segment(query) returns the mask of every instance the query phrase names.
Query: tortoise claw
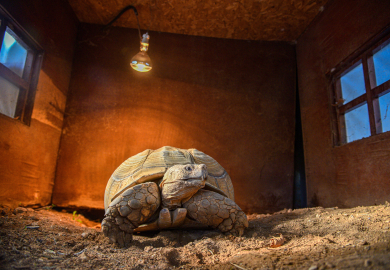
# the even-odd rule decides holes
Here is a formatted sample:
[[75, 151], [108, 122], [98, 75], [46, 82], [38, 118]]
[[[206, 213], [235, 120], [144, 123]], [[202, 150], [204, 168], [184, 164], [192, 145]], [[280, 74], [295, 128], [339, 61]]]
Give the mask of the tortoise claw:
[[184, 222], [187, 214], [187, 209], [183, 208], [176, 208], [172, 213], [172, 227], [177, 227], [181, 226]]
[[172, 223], [170, 211], [166, 208], [162, 208], [159, 214], [158, 225], [159, 228], [162, 229], [171, 227]]
[[159, 218], [157, 221], [157, 225], [159, 229], [172, 228], [177, 227], [183, 224], [186, 217], [187, 211], [187, 209], [183, 208], [178, 208], [173, 211], [169, 211], [169, 209], [167, 208], [162, 208], [159, 214]]

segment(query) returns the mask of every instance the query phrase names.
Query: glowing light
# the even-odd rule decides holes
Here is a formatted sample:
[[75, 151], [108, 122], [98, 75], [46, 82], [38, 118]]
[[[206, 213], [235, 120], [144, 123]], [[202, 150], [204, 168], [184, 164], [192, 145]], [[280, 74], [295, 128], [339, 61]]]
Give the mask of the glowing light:
[[133, 63], [137, 61], [134, 61], [130, 64], [133, 69], [139, 72], [147, 72], [151, 70], [151, 67], [146, 63], [147, 64], [139, 63]]

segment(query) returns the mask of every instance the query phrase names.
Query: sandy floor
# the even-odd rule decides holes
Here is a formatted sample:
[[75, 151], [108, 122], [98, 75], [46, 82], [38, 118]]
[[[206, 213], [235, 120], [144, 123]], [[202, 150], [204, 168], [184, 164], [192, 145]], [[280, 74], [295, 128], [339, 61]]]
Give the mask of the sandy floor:
[[121, 249], [111, 243], [101, 234], [99, 224], [87, 220], [80, 215], [43, 209], [37, 210], [18, 208], [15, 215], [12, 209], [0, 208], [0, 269], [7, 269], [311, 269], [390, 269], [390, 204], [346, 209], [328, 208], [317, 208], [281, 211], [272, 215], [249, 215], [249, 227], [242, 238], [226, 235], [214, 230], [193, 230], [189, 231], [175, 230], [134, 235], [133, 246], [126, 249]]

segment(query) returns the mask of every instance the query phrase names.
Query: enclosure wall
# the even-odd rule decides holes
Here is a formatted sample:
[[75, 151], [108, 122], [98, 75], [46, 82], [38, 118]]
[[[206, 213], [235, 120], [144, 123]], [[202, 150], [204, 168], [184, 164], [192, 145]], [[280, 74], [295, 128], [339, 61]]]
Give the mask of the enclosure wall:
[[330, 116], [332, 108], [329, 101], [329, 92], [330, 82], [326, 75], [330, 70], [357, 50], [366, 42], [390, 24], [390, 1], [372, 0], [362, 1], [346, 0], [344, 1], [330, 1], [322, 14], [315, 19], [298, 40], [297, 53], [299, 93], [301, 106], [308, 199], [309, 207], [318, 205], [326, 207], [330, 206], [351, 207], [359, 205], [371, 205], [384, 202], [390, 199], [390, 136], [389, 132], [367, 138], [334, 148], [332, 141], [332, 133]]
[[112, 173], [124, 160], [146, 149], [155, 149], [168, 145], [186, 149], [195, 148], [215, 158], [229, 173], [233, 181], [237, 202], [246, 212], [270, 212], [292, 206], [295, 93], [295, 47], [285, 42], [261, 42], [197, 37], [163, 33], [151, 32], [149, 53], [154, 66], [150, 73], [137, 73], [130, 68], [129, 61], [139, 50], [138, 30], [113, 27], [104, 33], [98, 25], [81, 24], [79, 33], [63, 132], [53, 201], [56, 205], [103, 208], [103, 197], [106, 184]]
[[18, 121], [2, 115], [0, 117], [0, 203], [13, 206], [20, 204], [27, 205], [35, 204], [40, 205], [50, 204], [55, 174], [57, 156], [63, 121], [63, 117], [70, 78], [78, 22], [67, 1], [36, 0], [32, 1], [11, 0], [13, 1], [0, 1], [0, 3], [44, 49], [44, 57], [42, 69], [39, 78], [32, 117], [30, 126], [25, 125]]

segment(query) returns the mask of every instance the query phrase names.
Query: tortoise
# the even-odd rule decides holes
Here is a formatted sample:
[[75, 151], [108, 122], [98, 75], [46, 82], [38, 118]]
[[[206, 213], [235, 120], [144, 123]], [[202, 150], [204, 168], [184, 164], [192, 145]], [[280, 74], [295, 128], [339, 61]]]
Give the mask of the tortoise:
[[105, 236], [112, 242], [122, 246], [128, 246], [132, 239], [133, 232], [174, 228], [204, 228], [208, 227], [217, 228], [223, 232], [229, 232], [241, 236], [248, 225], [247, 216], [234, 201], [234, 191], [230, 177], [223, 167], [215, 160], [202, 152], [195, 149], [187, 150], [166, 146], [156, 150], [148, 149], [124, 161], [113, 173], [107, 184], [104, 197], [105, 217], [102, 222], [102, 230]]

